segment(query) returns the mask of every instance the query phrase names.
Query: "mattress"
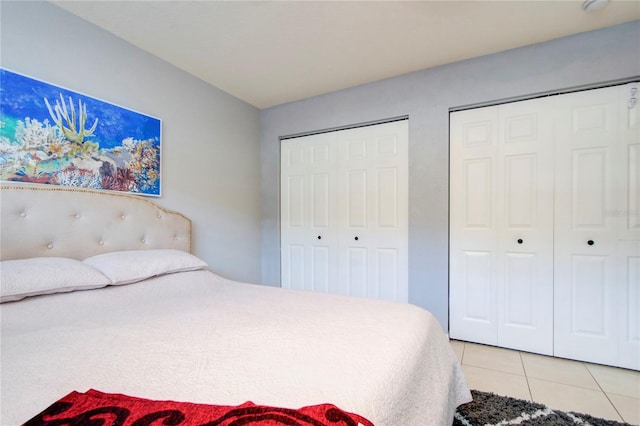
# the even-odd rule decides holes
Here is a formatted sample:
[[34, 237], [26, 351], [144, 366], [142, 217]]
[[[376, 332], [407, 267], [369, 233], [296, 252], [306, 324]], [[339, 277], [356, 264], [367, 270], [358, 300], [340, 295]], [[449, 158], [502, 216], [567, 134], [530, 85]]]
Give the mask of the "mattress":
[[451, 425], [456, 406], [472, 400], [460, 366], [437, 320], [426, 310], [407, 304], [274, 288], [230, 281], [205, 269], [169, 274], [126, 285], [34, 297], [0, 305], [1, 329], [1, 392], [0, 425], [19, 425], [71, 391], [83, 392], [91, 389], [152, 399], [214, 404], [237, 405], [249, 401], [257, 404], [291, 408], [327, 403], [360, 415], [381, 426]]

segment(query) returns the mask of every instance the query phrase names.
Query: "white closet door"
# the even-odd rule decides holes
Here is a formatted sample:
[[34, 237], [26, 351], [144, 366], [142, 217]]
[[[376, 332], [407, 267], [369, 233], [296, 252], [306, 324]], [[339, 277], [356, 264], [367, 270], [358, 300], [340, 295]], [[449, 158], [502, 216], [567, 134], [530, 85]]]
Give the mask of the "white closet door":
[[499, 126], [498, 147], [498, 177], [500, 184], [496, 195], [498, 224], [498, 342], [501, 346], [550, 355], [553, 351], [553, 157], [553, 104], [550, 99], [542, 98], [498, 106]]
[[337, 146], [327, 134], [319, 134], [300, 138], [282, 140], [281, 145], [281, 268], [282, 287], [327, 292], [337, 292], [337, 245], [338, 241], [337, 200], [337, 176], [335, 172], [337, 156]]
[[379, 125], [362, 127], [339, 132], [339, 201], [339, 278], [345, 294], [404, 302], [408, 300], [408, 120], [403, 120]]
[[637, 104], [639, 83], [554, 96], [451, 114], [450, 311], [450, 335], [455, 338], [640, 370], [640, 108]]
[[618, 123], [618, 88], [614, 87], [563, 95], [556, 98], [555, 239], [555, 323], [554, 352], [556, 356], [612, 365], [616, 365], [618, 356], [618, 320], [620, 284], [616, 282], [616, 261], [618, 221], [614, 213], [618, 210], [617, 190], [622, 164], [617, 159], [620, 134]]
[[[618, 194], [619, 206], [616, 212], [611, 212], [618, 222], [618, 240], [617, 255], [618, 263], [615, 268], [618, 274], [614, 283], [620, 286], [617, 290], [621, 297], [619, 301], [618, 320], [619, 343], [618, 366], [640, 370], [640, 105], [637, 100], [640, 96], [640, 83], [633, 83], [619, 88], [619, 130], [618, 157], [625, 160], [620, 162], [620, 182]], [[635, 96], [636, 102], [630, 101]]]
[[452, 338], [494, 345], [498, 345], [497, 328], [497, 286], [498, 228], [495, 197], [498, 188], [497, 169], [498, 119], [497, 110], [491, 107], [458, 112], [450, 114], [450, 322], [450, 334]]
[[281, 270], [283, 287], [375, 298], [404, 302], [408, 302], [408, 120], [283, 140], [281, 144]]
[[547, 98], [459, 112], [451, 114], [450, 295], [450, 335], [455, 338], [547, 354], [552, 354], [553, 240], [553, 185], [552, 112]]

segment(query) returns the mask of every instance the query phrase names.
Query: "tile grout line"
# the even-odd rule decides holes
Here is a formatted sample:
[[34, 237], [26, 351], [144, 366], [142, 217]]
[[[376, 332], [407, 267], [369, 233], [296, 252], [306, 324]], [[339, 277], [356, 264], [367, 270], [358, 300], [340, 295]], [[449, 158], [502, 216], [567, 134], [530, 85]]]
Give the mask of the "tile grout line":
[[[598, 392], [604, 396], [618, 417], [617, 421], [628, 422], [597, 379], [592, 370], [588, 368], [587, 363], [577, 360], [568, 360], [573, 363], [581, 365], [587, 370], [588, 374], [596, 384], [597, 389], [587, 387], [568, 384], [546, 379], [536, 379], [547, 383], [556, 384], [589, 391]], [[530, 401], [535, 402], [531, 388], [529, 377], [524, 362], [523, 352], [518, 350], [508, 349], [513, 352], [517, 352], [520, 360], [527, 386], [527, 389], [530, 397]], [[478, 365], [468, 364], [464, 364], [472, 367], [491, 372], [506, 374], [514, 376], [522, 376], [519, 374]], [[462, 352], [460, 364], [462, 365], [466, 354], [466, 346], [468, 342], [462, 341]], [[516, 398], [516, 396], [508, 395], [504, 395]], [[612, 394], [619, 395], [613, 391]], [[640, 399], [635, 398], [639, 401]], [[626, 395], [620, 394], [622, 396]]]
[[533, 398], [533, 394], [532, 393], [526, 368], [525, 367], [522, 352], [519, 351], [518, 353], [520, 357], [521, 362], [525, 378], [527, 384], [527, 388], [529, 393], [530, 399], [530, 401], [535, 402]]
[[626, 422], [625, 418], [622, 415], [605, 390], [604, 390], [599, 382], [592, 372], [584, 362], [581, 362], [581, 364], [585, 368], [596, 383], [600, 390], [611, 405], [620, 418], [624, 422]]
[[508, 371], [498, 370], [491, 368], [476, 365], [472, 364], [463, 364], [466, 366], [475, 368], [495, 373], [499, 373], [518, 377], [525, 377], [525, 375], [511, 372]]

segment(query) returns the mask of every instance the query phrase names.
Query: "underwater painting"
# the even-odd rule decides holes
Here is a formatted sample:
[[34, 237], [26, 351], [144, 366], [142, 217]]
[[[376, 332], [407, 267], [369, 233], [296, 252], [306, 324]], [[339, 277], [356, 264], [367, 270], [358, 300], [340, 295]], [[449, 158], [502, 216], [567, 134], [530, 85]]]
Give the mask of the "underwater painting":
[[25, 182], [120, 191], [144, 195], [160, 196], [161, 136], [161, 121], [155, 118], [0, 68], [0, 180]]

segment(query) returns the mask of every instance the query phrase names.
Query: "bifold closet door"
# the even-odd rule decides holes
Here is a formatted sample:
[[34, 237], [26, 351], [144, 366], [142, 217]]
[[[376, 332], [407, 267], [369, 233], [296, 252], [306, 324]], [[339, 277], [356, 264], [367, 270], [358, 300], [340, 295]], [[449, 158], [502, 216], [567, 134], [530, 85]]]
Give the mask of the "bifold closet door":
[[555, 335], [554, 352], [557, 356], [636, 369], [640, 368], [640, 354], [638, 350], [640, 339], [640, 279], [639, 266], [640, 256], [638, 208], [640, 185], [638, 181], [640, 136], [638, 124], [638, 106], [631, 108], [629, 103], [631, 84], [575, 93], [556, 97], [556, 159], [555, 178], [556, 184], [555, 215]]
[[451, 113], [450, 238], [450, 335], [454, 338], [640, 370], [640, 108], [637, 104], [639, 83], [633, 83], [460, 112]]
[[282, 140], [281, 145], [281, 270], [283, 287], [302, 289], [404, 302], [408, 302], [408, 120], [393, 122]]
[[335, 171], [338, 152], [337, 146], [329, 134], [319, 134], [300, 138], [281, 140], [281, 278], [283, 287], [334, 293], [338, 293], [337, 266], [338, 246], [337, 175]]
[[497, 291], [498, 227], [494, 195], [497, 191], [497, 111], [490, 108], [473, 109], [450, 114], [450, 261], [450, 301], [449, 332], [451, 338], [494, 345], [498, 345], [497, 328]]
[[621, 185], [617, 192], [620, 202], [620, 210], [612, 213], [618, 220], [618, 232], [617, 263], [615, 267], [618, 274], [615, 281], [623, 287], [619, 291], [623, 295], [618, 314], [619, 333], [618, 344], [618, 366], [640, 370], [640, 102], [640, 82], [625, 85], [619, 92], [619, 101], [620, 115], [619, 119], [620, 141], [617, 148], [619, 158], [622, 158], [620, 170]]
[[408, 302], [408, 120], [403, 120], [384, 124], [356, 128], [337, 132], [339, 159], [339, 225], [338, 278], [344, 294], [404, 302]]
[[552, 331], [553, 327], [553, 193], [553, 112], [548, 99], [536, 99], [528, 101], [501, 105], [498, 109], [498, 169], [499, 189], [496, 195], [498, 224], [498, 342], [503, 346], [550, 355], [553, 351]]
[[547, 354], [552, 354], [553, 306], [553, 222], [553, 175], [552, 114], [546, 99], [542, 99], [451, 113], [450, 226], [450, 335], [454, 338]]

